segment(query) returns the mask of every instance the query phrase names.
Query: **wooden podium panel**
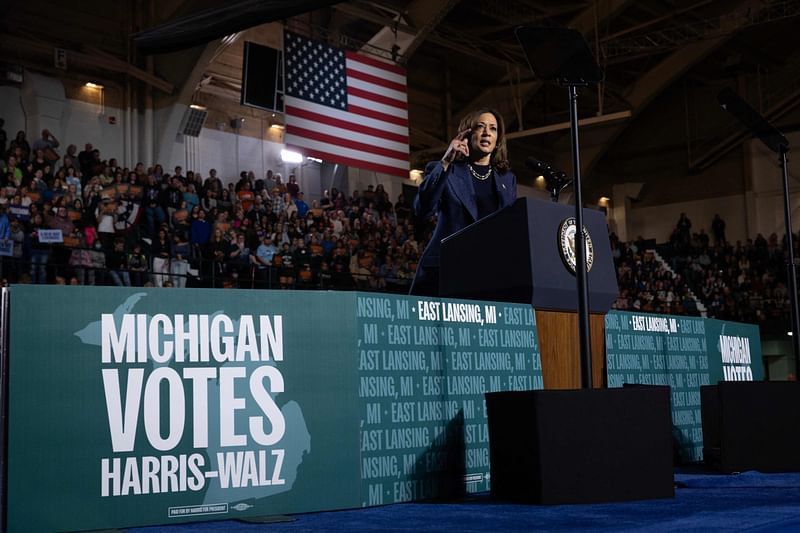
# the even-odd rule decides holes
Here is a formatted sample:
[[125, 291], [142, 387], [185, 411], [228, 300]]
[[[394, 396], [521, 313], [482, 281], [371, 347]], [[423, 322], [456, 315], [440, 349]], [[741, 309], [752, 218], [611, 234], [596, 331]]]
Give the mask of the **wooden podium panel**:
[[[576, 312], [536, 310], [536, 321], [540, 347], [544, 389], [578, 389], [582, 387], [580, 365], [580, 344], [578, 330], [578, 317]], [[602, 388], [606, 387], [605, 372], [605, 341], [604, 314], [592, 313], [590, 317], [592, 364], [592, 388]]]

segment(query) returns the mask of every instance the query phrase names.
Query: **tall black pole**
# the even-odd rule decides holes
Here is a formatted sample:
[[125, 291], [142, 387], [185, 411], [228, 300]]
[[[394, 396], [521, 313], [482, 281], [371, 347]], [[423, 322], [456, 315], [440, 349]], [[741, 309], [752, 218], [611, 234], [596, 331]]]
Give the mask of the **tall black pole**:
[[784, 206], [784, 213], [786, 232], [786, 242], [788, 250], [788, 272], [789, 294], [791, 309], [791, 321], [793, 353], [795, 365], [795, 372], [796, 380], [800, 369], [800, 315], [798, 312], [798, 296], [797, 291], [798, 287], [797, 274], [795, 263], [794, 247], [792, 231], [791, 212], [789, 190], [787, 156], [788, 146], [782, 145], [780, 150], [779, 161], [782, 171]]
[[576, 259], [576, 274], [578, 297], [578, 311], [582, 388], [587, 389], [592, 388], [592, 373], [591, 336], [589, 322], [588, 289], [586, 265], [586, 259], [585, 236], [583, 230], [583, 225], [581, 177], [578, 132], [577, 86], [569, 85], [571, 136], [571, 141], [573, 169], [573, 189], [575, 196], [575, 209], [576, 231], [575, 245]]

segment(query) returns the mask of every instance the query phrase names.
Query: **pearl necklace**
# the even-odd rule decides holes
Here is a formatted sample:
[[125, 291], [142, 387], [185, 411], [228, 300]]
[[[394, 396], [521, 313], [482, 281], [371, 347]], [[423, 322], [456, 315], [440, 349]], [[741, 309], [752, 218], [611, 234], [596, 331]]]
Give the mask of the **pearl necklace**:
[[491, 166], [490, 165], [488, 171], [484, 174], [482, 175], [475, 171], [471, 164], [469, 162], [468, 165], [471, 174], [477, 179], [481, 181], [483, 181], [489, 178], [493, 170]]

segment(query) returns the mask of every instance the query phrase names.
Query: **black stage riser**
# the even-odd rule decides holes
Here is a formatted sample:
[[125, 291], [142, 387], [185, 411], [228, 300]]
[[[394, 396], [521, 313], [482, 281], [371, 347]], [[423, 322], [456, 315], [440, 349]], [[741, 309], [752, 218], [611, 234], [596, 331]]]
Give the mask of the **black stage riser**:
[[552, 390], [486, 393], [490, 444], [491, 484], [492, 495], [499, 498], [538, 504], [590, 503], [674, 497], [669, 387], [636, 386], [619, 389], [572, 390]]
[[793, 382], [720, 382], [719, 385], [701, 386], [701, 402], [704, 454], [705, 464], [724, 472], [740, 472], [748, 470], [758, 470], [764, 472], [777, 472], [800, 471], [800, 384]]

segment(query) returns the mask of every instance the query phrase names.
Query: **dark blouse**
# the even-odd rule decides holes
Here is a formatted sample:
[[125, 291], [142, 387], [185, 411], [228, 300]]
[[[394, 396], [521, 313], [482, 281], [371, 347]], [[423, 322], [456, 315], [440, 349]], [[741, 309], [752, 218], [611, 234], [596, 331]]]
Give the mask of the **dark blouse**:
[[[477, 178], [470, 172], [475, 192], [478, 215], [478, 219], [481, 219], [497, 210], [499, 206], [499, 201], [495, 179], [495, 171], [493, 170], [488, 178], [483, 180]], [[483, 176], [489, 171], [490, 166], [486, 165], [469, 164], [476, 173]]]

